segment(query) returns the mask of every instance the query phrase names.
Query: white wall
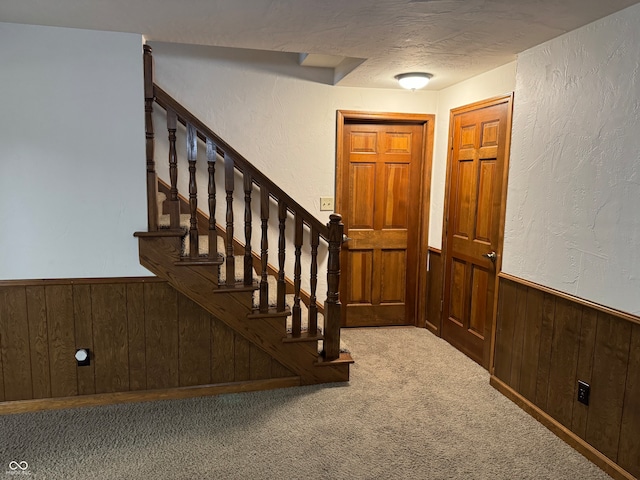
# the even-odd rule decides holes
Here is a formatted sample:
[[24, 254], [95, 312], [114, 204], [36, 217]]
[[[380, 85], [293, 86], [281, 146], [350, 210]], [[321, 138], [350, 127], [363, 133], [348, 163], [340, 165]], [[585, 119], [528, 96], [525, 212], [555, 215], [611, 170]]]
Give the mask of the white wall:
[[438, 106], [436, 120], [431, 192], [431, 202], [429, 240], [429, 245], [436, 248], [442, 248], [442, 235], [447, 159], [450, 113], [451, 109], [512, 92], [515, 87], [515, 61], [505, 65], [445, 89], [438, 92]]
[[149, 275], [138, 263], [137, 243], [131, 234], [146, 227], [144, 128], [142, 78], [141, 35], [136, 35], [0, 23], [0, 168], [0, 279], [101, 277]]
[[[140, 35], [135, 35], [0, 23], [0, 100], [3, 107], [0, 128], [0, 279], [131, 276], [149, 274], [139, 265], [134, 231], [145, 228], [144, 137]], [[503, 268], [505, 272], [632, 313], [640, 313], [640, 299], [635, 299], [640, 283], [640, 218], [634, 210], [640, 202], [640, 128], [639, 61], [634, 49], [640, 42], [635, 26], [640, 20], [640, 6], [636, 6], [525, 52], [518, 58], [509, 192]], [[319, 197], [334, 194], [335, 162], [335, 113], [337, 109], [371, 111], [433, 113], [437, 114], [432, 181], [430, 246], [441, 247], [449, 109], [514, 90], [514, 63], [436, 93], [334, 87], [314, 81], [285, 56], [274, 54], [256, 58], [248, 53], [154, 43], [158, 82], [278, 183], [293, 186], [292, 196], [324, 222], [328, 214], [319, 211]]]
[[[328, 222], [330, 212], [320, 212], [320, 196], [334, 196], [336, 147], [336, 111], [343, 110], [390, 112], [435, 113], [437, 92], [342, 87], [326, 84], [333, 77], [326, 72], [300, 67], [297, 63], [297, 55], [291, 54], [193, 46], [150, 42], [155, 60], [157, 83], [198, 117], [312, 214], [324, 223]], [[162, 179], [168, 181], [166, 129], [162, 119], [156, 116], [158, 171]], [[271, 209], [269, 245], [269, 263], [277, 266], [277, 210], [274, 204]], [[286, 274], [293, 279], [293, 222], [291, 218], [287, 221]], [[326, 289], [326, 254], [321, 245], [319, 260], [318, 298], [324, 300]], [[259, 198], [253, 197], [254, 225], [252, 241], [254, 251], [260, 251]], [[206, 187], [205, 162], [199, 168], [199, 206], [206, 206]], [[235, 236], [244, 242], [242, 204], [236, 201]], [[218, 193], [216, 220], [224, 225], [224, 194]], [[187, 190], [185, 165], [180, 165], [179, 190], [184, 194]], [[302, 288], [308, 290], [308, 274], [302, 274]], [[177, 148], [184, 161], [184, 147], [179, 140]], [[220, 181], [224, 178], [218, 171], [218, 192], [223, 192]], [[309, 241], [306, 237], [302, 254], [308, 253]], [[242, 192], [242, 184], [237, 178], [235, 191]], [[309, 272], [309, 264], [303, 259], [303, 272]]]
[[328, 221], [328, 213], [319, 211], [319, 196], [334, 196], [336, 132], [336, 110], [348, 110], [391, 112], [432, 113], [436, 111], [437, 92], [358, 88], [333, 86], [309, 80], [313, 73], [297, 66], [297, 56], [266, 52], [259, 54], [249, 51], [150, 42], [155, 58], [157, 83], [188, 108], [251, 162], [263, 171], [303, 206], [323, 221]]
[[636, 314], [640, 314], [640, 173], [640, 58], [637, 53], [640, 42], [640, 3], [625, 10], [522, 53], [518, 58], [503, 267], [505, 272], [608, 306]]

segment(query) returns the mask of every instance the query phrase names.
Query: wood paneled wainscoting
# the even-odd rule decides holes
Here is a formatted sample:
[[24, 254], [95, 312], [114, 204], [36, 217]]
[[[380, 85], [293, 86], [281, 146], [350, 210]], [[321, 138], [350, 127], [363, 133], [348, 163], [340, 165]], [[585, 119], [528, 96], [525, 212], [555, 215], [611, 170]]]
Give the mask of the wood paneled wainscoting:
[[[502, 273], [499, 282], [499, 298], [497, 318], [493, 385], [615, 478], [640, 477], [640, 318], [600, 306]], [[591, 385], [589, 407], [577, 401], [577, 389], [579, 379]]]
[[[146, 278], [45, 280], [0, 282], [0, 413], [166, 398], [179, 398], [300, 385], [300, 379], [263, 351], [252, 345], [160, 278]], [[90, 366], [78, 366], [74, 355], [77, 348], [90, 348]]]

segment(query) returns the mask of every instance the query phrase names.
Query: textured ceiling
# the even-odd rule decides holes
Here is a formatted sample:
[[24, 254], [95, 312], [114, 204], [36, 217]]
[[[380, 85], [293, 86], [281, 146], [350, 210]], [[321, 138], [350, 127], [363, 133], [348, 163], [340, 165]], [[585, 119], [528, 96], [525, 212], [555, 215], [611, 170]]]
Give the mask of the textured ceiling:
[[6, 0], [0, 0], [0, 21], [138, 33], [143, 34], [148, 40], [251, 49], [333, 55], [367, 59], [338, 84], [348, 86], [397, 88], [393, 75], [409, 71], [426, 71], [435, 75], [428, 88], [438, 90], [513, 60], [519, 52], [638, 2], [634, 0], [309, 0]]

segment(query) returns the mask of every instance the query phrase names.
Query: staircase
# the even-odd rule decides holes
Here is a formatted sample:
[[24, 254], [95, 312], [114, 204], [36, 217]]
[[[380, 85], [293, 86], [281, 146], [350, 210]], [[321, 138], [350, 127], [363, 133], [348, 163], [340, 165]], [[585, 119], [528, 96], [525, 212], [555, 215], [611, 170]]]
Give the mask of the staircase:
[[[251, 343], [265, 352], [300, 378], [300, 384], [348, 381], [352, 358], [340, 345], [339, 259], [343, 230], [340, 215], [331, 215], [329, 225], [321, 223], [186, 109], [154, 83], [151, 47], [144, 46], [148, 230], [137, 234], [141, 264], [198, 304]], [[156, 104], [166, 115], [168, 147], [168, 182], [159, 181], [156, 166], [153, 115]], [[326, 258], [327, 300], [320, 306], [317, 297], [319, 259]], [[206, 185], [206, 210], [198, 209], [198, 180]], [[277, 268], [270, 264], [269, 238], [278, 246], [270, 257], [278, 260]], [[259, 230], [259, 253], [252, 250], [253, 230]], [[176, 144], [183, 143], [179, 135], [184, 135], [186, 158], [178, 154]], [[310, 266], [304, 280], [309, 292], [303, 291], [302, 264]], [[224, 224], [216, 223], [216, 208], [223, 210]], [[259, 201], [259, 219], [253, 211], [252, 200], [257, 197]], [[242, 223], [242, 241], [235, 237], [236, 223]], [[178, 190], [179, 183], [189, 185], [184, 196]], [[224, 200], [218, 201], [217, 190], [223, 188]], [[277, 219], [270, 215], [271, 210], [277, 210]], [[186, 170], [188, 174], [184, 179], [178, 176]], [[303, 248], [310, 252], [303, 258]], [[198, 167], [206, 161], [206, 168]]]

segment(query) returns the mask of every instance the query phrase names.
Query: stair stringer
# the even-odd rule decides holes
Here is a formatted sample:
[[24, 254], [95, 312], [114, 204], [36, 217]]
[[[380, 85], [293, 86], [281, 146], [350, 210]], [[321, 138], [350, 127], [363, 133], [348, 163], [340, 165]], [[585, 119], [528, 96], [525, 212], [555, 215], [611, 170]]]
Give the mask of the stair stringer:
[[320, 362], [317, 350], [317, 342], [282, 342], [286, 335], [285, 322], [286, 314], [277, 317], [257, 318], [247, 318], [252, 312], [252, 295], [254, 288], [241, 286], [235, 289], [229, 289], [217, 285], [210, 267], [176, 265], [181, 253], [181, 237], [184, 232], [138, 232], [140, 263], [156, 275], [168, 281], [170, 285], [195, 302], [248, 341], [271, 356], [299, 377], [301, 385], [349, 381], [349, 362], [338, 362], [326, 363]]

